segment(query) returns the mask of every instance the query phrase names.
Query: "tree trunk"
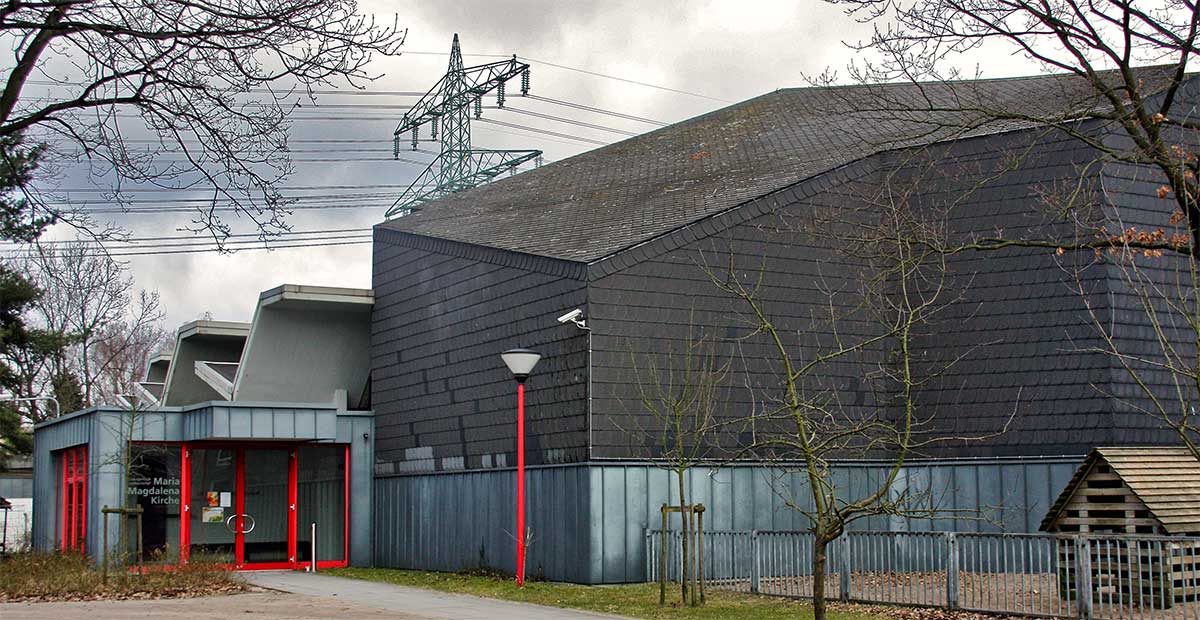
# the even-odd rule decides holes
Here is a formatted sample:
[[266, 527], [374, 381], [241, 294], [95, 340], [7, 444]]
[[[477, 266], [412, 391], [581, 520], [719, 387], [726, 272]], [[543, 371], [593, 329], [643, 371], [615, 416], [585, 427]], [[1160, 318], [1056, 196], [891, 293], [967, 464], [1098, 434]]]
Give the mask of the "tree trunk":
[[814, 620], [826, 620], [826, 590], [825, 586], [826, 572], [826, 561], [828, 541], [824, 540], [822, 536], [817, 535], [814, 540], [812, 559], [813, 563], [813, 614]]
[[681, 578], [681, 605], [689, 605], [688, 597], [689, 585], [691, 570], [689, 542], [690, 531], [689, 524], [689, 516], [686, 510], [685, 484], [684, 477], [686, 470], [682, 469], [676, 471], [679, 489], [680, 513], [682, 530], [680, 580]]

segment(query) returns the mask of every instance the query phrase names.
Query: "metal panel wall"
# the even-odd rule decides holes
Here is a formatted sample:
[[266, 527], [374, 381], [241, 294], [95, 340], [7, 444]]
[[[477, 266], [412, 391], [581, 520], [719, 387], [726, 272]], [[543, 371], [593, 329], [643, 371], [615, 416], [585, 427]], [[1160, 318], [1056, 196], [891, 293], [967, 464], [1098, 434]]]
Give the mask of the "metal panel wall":
[[374, 436], [374, 417], [368, 414], [337, 416], [337, 443], [350, 443], [350, 491], [349, 560], [352, 566], [371, 566], [374, 546], [375, 528], [372, 527], [374, 494], [373, 490]]
[[[923, 513], [921, 517], [882, 516], [866, 518], [851, 525], [854, 530], [993, 532], [1036, 532], [1041, 519], [1083, 458], [1066, 457], [1053, 459], [1029, 459], [938, 461], [914, 464], [904, 470], [891, 491], [894, 498], [907, 491], [915, 500], [910, 508]], [[644, 529], [661, 527], [660, 505], [679, 502], [678, 483], [673, 473], [647, 465], [591, 465], [591, 512], [594, 517], [590, 534], [593, 542], [592, 571], [593, 583], [637, 582], [645, 579]], [[705, 528], [716, 530], [802, 530], [808, 527], [805, 516], [787, 506], [788, 500], [804, 506], [812, 500], [803, 473], [751, 465], [721, 468], [694, 468], [684, 480], [689, 501], [706, 504]], [[870, 493], [886, 470], [879, 464], [844, 464], [835, 473], [835, 483], [849, 499]], [[679, 515], [670, 518], [670, 528], [680, 528]]]
[[[54, 424], [36, 429], [34, 437], [34, 510], [32, 544], [35, 549], [44, 551], [54, 548], [58, 519], [57, 483], [58, 465], [53, 457], [53, 452], [65, 448], [90, 442], [94, 420], [89, 413], [61, 419]], [[96, 494], [93, 486], [89, 485], [89, 506]], [[89, 530], [88, 539], [93, 538]]]
[[0, 473], [0, 496], [7, 499], [32, 497], [33, 489], [33, 482], [32, 478], [28, 477], [5, 476]]
[[[124, 438], [132, 437], [134, 441], [179, 441], [201, 437], [210, 439], [222, 437], [211, 433], [214, 410], [219, 409], [226, 420], [242, 420], [256, 438], [305, 440], [319, 437], [326, 441], [351, 444], [351, 513], [350, 562], [355, 565], [370, 564], [373, 549], [372, 512], [372, 468], [374, 460], [374, 418], [369, 412], [352, 412], [338, 416], [335, 409], [318, 406], [286, 405], [276, 408], [260, 404], [221, 403], [182, 410], [174, 408], [139, 412], [130, 429], [127, 409], [95, 408], [53, 420], [35, 428], [33, 545], [38, 550], [51, 550], [55, 545], [58, 514], [58, 466], [52, 453], [63, 448], [87, 444], [89, 457], [87, 553], [99, 558], [102, 535], [101, 506], [120, 506], [123, 501], [123, 472], [120, 457]], [[110, 544], [116, 545], [118, 524], [114, 518], [109, 525]]]
[[[515, 572], [515, 474], [514, 470], [376, 477], [375, 562], [377, 566], [451, 571], [484, 568]], [[527, 525], [534, 538], [527, 550], [527, 575], [540, 575], [552, 580], [592, 583], [589, 529], [594, 526], [589, 517], [590, 471], [584, 466], [530, 468], [527, 473]]]
[[[661, 524], [660, 505], [678, 502], [678, 486], [673, 474], [649, 464], [594, 464], [531, 469], [528, 473], [529, 522], [535, 538], [528, 560], [528, 572], [556, 580], [589, 583], [637, 582], [645, 579], [644, 529]], [[513, 571], [514, 471], [509, 470], [399, 476], [376, 479], [376, 566], [451, 571], [480, 567]], [[919, 498], [918, 508], [941, 510], [935, 518], [873, 517], [854, 523], [854, 530], [1033, 532], [1083, 457], [1050, 459], [962, 460], [914, 464], [906, 469], [891, 492]], [[706, 504], [706, 530], [794, 530], [808, 527], [803, 515], [787, 506], [787, 501], [808, 502], [807, 483], [799, 473], [759, 466], [739, 466], [722, 468], [696, 468], [684, 479], [689, 500]], [[835, 473], [836, 485], [851, 497], [868, 493], [886, 470], [879, 464], [844, 464]], [[669, 521], [672, 528], [679, 528], [678, 514]]]

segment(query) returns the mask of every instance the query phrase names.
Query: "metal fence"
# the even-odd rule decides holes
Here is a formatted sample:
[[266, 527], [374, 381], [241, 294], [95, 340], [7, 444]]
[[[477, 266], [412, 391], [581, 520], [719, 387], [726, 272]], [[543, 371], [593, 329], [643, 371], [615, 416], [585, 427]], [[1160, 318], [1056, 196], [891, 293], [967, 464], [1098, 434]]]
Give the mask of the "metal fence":
[[[826, 561], [826, 594], [832, 600], [941, 607], [981, 612], [1045, 617], [1149, 620], [1158, 619], [1200, 620], [1200, 538], [1142, 536], [1009, 534], [931, 532], [855, 532], [844, 535], [829, 546]], [[703, 533], [703, 577], [707, 586], [780, 596], [812, 597], [812, 533], [785, 531], [716, 531]], [[662, 533], [647, 529], [645, 541], [648, 581], [658, 581]], [[667, 533], [667, 579], [678, 582], [682, 561], [680, 531]]]

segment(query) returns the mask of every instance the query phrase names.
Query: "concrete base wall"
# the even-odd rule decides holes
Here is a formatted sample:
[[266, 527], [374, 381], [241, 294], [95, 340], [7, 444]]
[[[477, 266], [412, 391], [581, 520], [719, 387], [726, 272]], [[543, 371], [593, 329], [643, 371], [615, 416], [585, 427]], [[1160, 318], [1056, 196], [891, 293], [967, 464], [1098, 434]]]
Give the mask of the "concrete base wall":
[[[527, 558], [527, 574], [558, 580], [592, 584], [644, 581], [646, 574], [644, 529], [660, 525], [660, 504], [678, 502], [678, 487], [673, 475], [650, 464], [589, 464], [529, 469], [527, 481], [527, 525], [535, 537]], [[514, 571], [515, 473], [512, 469], [376, 478], [376, 566], [448, 571], [481, 568]], [[872, 517], [855, 523], [855, 529], [914, 531], [988, 531], [1033, 532], [1083, 456], [1044, 459], [964, 460], [917, 463], [906, 469], [892, 491], [897, 497], [907, 489], [916, 510], [936, 510], [934, 517]], [[685, 481], [691, 501], [706, 504], [705, 529], [740, 530], [795, 530], [809, 527], [803, 514], [786, 506], [789, 500], [802, 505], [808, 502], [807, 485], [799, 474], [760, 466], [693, 469]], [[847, 464], [838, 468], [836, 485], [852, 497], [866, 492], [885, 469], [872, 464]], [[676, 516], [670, 526], [680, 526]]]

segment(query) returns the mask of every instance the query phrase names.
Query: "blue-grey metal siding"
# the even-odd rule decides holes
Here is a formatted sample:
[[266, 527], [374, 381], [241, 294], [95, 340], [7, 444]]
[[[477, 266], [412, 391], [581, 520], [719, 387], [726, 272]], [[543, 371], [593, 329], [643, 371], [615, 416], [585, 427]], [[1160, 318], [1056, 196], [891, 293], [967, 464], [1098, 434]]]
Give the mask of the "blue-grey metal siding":
[[[515, 572], [515, 473], [512, 469], [385, 477], [376, 478], [376, 566], [449, 571], [484, 568]], [[527, 479], [527, 526], [534, 536], [526, 560], [527, 573], [561, 581], [592, 582], [590, 495], [590, 471], [582, 466], [530, 468]]]
[[0, 472], [0, 496], [7, 499], [18, 498], [31, 498], [33, 495], [33, 481], [32, 477], [25, 476], [7, 475]]
[[336, 409], [332, 407], [326, 408], [303, 407], [289, 408], [264, 404], [256, 405], [231, 403], [208, 405], [185, 413], [184, 439], [188, 441], [205, 440], [283, 439], [331, 441], [336, 437], [337, 423]]
[[352, 414], [339, 416], [337, 422], [337, 444], [350, 444], [350, 487], [349, 560], [352, 566], [370, 566], [373, 559], [375, 530], [373, 523], [374, 512], [373, 503], [375, 498], [373, 473], [374, 455], [374, 417], [370, 414]]
[[[32, 543], [35, 549], [48, 550], [53, 548], [57, 537], [58, 517], [58, 464], [53, 457], [54, 451], [74, 446], [92, 443], [94, 420], [92, 414], [82, 414], [63, 419], [54, 424], [34, 429], [34, 506]], [[87, 536], [89, 553], [93, 552], [92, 543], [100, 529], [93, 520], [89, 520]], [[88, 505], [94, 505], [100, 493], [94, 485], [88, 484]], [[93, 471], [96, 461], [95, 452], [89, 451], [89, 472]]]
[[[36, 549], [46, 550], [54, 548], [58, 529], [58, 465], [54, 457], [54, 451], [80, 445], [88, 445], [87, 553], [98, 559], [102, 537], [101, 506], [122, 506], [124, 483], [120, 457], [124, 437], [133, 441], [181, 442], [202, 439], [223, 440], [257, 439], [334, 442], [351, 445], [350, 484], [350, 563], [357, 566], [369, 565], [374, 547], [371, 523], [373, 494], [374, 418], [370, 412], [349, 412], [338, 415], [335, 408], [316, 405], [283, 405], [276, 408], [260, 403], [209, 403], [196, 406], [142, 411], [130, 421], [127, 410], [104, 408], [86, 410], [39, 425], [34, 432], [34, 496], [33, 544]], [[109, 541], [115, 546], [117, 539], [117, 519], [109, 524]]]
[[[528, 522], [535, 539], [529, 555], [528, 571], [555, 580], [589, 583], [637, 582], [645, 579], [644, 530], [661, 524], [660, 505], [678, 502], [678, 485], [672, 473], [647, 464], [594, 464], [530, 469], [528, 481]], [[387, 477], [376, 479], [376, 566], [451, 571], [483, 567], [513, 571], [514, 471], [506, 470]], [[912, 508], [941, 510], [934, 518], [872, 517], [856, 523], [854, 529], [1033, 532], [1083, 457], [1067, 457], [1041, 460], [958, 460], [908, 466], [893, 493], [908, 489], [923, 502]], [[788, 499], [805, 504], [807, 483], [795, 472], [756, 466], [692, 469], [685, 481], [689, 500], [706, 504], [705, 528], [724, 530], [794, 530], [808, 528], [804, 516], [786, 505]], [[877, 464], [844, 464], [835, 471], [836, 484], [850, 497], [867, 493], [884, 470]], [[679, 517], [673, 516], [670, 527], [679, 528]]]

